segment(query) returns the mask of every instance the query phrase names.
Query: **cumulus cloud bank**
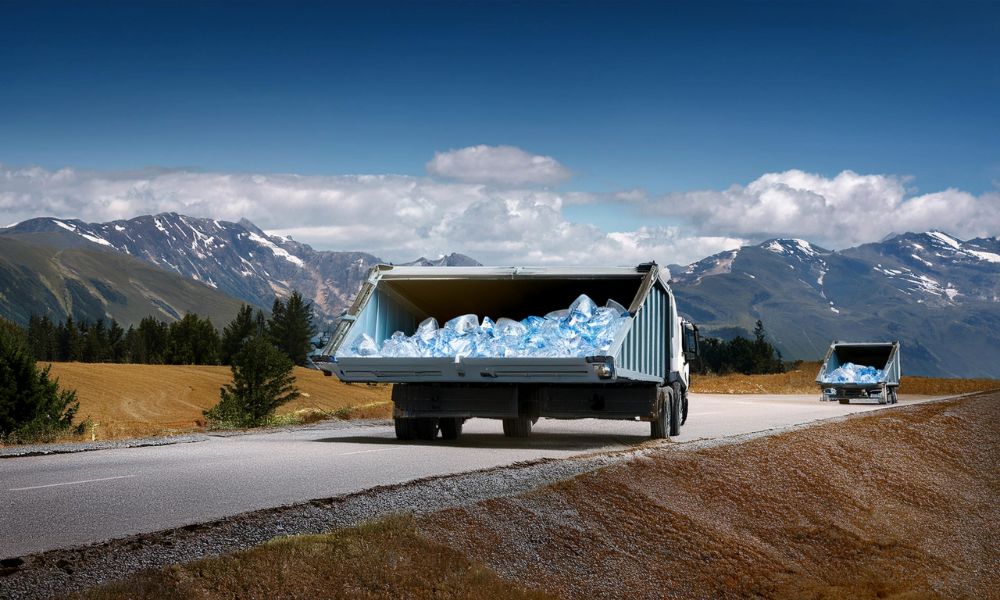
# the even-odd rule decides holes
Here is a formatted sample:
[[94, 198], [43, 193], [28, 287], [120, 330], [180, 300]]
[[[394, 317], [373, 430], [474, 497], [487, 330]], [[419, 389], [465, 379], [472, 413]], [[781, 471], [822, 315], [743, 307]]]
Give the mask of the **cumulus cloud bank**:
[[991, 236], [1000, 232], [1000, 193], [991, 192], [978, 196], [954, 189], [912, 196], [907, 195], [907, 178], [889, 175], [863, 175], [847, 170], [830, 179], [795, 169], [779, 173], [767, 173], [745, 186], [734, 185], [727, 189], [668, 194], [658, 198], [641, 197], [616, 198], [653, 217], [684, 217], [699, 233], [718, 232], [754, 239], [792, 235], [812, 240], [836, 248], [877, 240], [892, 232], [919, 231], [939, 229], [964, 238]]
[[496, 146], [478, 145], [445, 152], [438, 152], [426, 166], [429, 175], [471, 182], [517, 185], [552, 184], [567, 180], [570, 176], [569, 170], [552, 157], [532, 154], [513, 146]]
[[745, 240], [723, 236], [692, 238], [678, 227], [648, 227], [636, 231], [607, 233], [592, 225], [569, 222], [561, 212], [565, 202], [580, 202], [579, 194], [561, 194], [546, 190], [513, 188], [394, 175], [340, 176], [263, 175], [161, 170], [111, 173], [65, 169], [53, 171], [36, 167], [19, 169], [0, 166], [0, 222], [9, 223], [37, 216], [54, 216], [100, 222], [171, 211], [189, 215], [236, 221], [244, 216], [274, 234], [288, 235], [321, 249], [365, 250], [393, 262], [455, 251], [466, 253], [487, 264], [634, 264], [653, 259], [664, 263], [693, 261], [707, 254], [738, 246]]
[[[168, 170], [117, 172], [0, 167], [0, 225], [38, 216], [52, 216], [102, 222], [167, 211], [235, 221], [245, 216], [266, 230], [293, 237], [320, 249], [365, 250], [392, 262], [457, 251], [489, 264], [634, 264], [652, 259], [664, 264], [684, 264], [752, 241], [781, 236], [802, 237], [834, 249], [878, 239], [893, 231], [940, 229], [964, 238], [1000, 234], [1000, 193], [991, 192], [978, 196], [954, 189], [908, 196], [905, 178], [885, 175], [861, 175], [847, 170], [830, 179], [796, 170], [766, 174], [744, 186], [655, 196], [636, 190], [604, 195], [551, 191], [505, 181], [503, 185], [395, 175], [305, 176], [286, 174], [242, 174]], [[608, 232], [591, 223], [571, 222], [563, 211], [568, 204], [600, 205], [639, 215], [647, 224], [632, 230]]]

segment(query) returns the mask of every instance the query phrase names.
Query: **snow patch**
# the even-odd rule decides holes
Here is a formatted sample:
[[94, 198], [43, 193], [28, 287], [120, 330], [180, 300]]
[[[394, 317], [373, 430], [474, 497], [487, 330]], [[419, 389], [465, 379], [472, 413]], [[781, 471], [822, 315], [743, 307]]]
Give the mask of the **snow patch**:
[[832, 306], [830, 306], [830, 310], [835, 313], [839, 314], [840, 312], [838, 309]]
[[786, 253], [786, 248], [782, 244], [775, 240], [773, 240], [764, 248], [767, 250], [776, 253]]
[[933, 263], [930, 262], [926, 260], [915, 254], [910, 254], [913, 258], [929, 267], [934, 267]]
[[990, 252], [970, 250], [965, 251], [983, 261], [994, 263], [1000, 263], [1000, 255]]
[[78, 232], [80, 236], [92, 242], [110, 247], [113, 247], [113, 245], [105, 239], [95, 236], [80, 232]]
[[71, 225], [55, 219], [51, 221], [58, 226], [69, 231], [73, 232], [77, 231], [75, 226]]
[[304, 261], [278, 246], [271, 241], [252, 232], [249, 235], [249, 239], [271, 250], [274, 255], [281, 257], [290, 262], [300, 267], [304, 267]]
[[930, 231], [926, 234], [940, 241], [945, 244], [950, 246], [957, 250], [960, 249], [961, 245], [959, 241], [945, 234], [938, 231]]
[[126, 230], [123, 226], [119, 225], [115, 224], [117, 225], [114, 225], [114, 229], [119, 232], [123, 232]]

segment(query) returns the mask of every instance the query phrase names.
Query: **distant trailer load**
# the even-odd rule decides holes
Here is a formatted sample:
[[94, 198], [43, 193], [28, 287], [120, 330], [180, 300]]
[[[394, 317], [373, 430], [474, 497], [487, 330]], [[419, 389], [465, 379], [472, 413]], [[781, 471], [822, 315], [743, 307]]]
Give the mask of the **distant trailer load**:
[[[679, 318], [674, 297], [660, 268], [653, 262], [634, 267], [592, 268], [458, 267], [397, 267], [382, 264], [373, 268], [350, 309], [345, 313], [316, 366], [346, 382], [393, 383], [395, 433], [399, 439], [457, 438], [466, 418], [501, 419], [506, 436], [525, 437], [539, 417], [560, 419], [595, 418], [648, 421], [654, 439], [677, 435], [687, 415], [689, 364], [698, 354], [697, 327]], [[499, 346], [480, 349], [484, 332], [541, 322], [573, 326], [573, 309], [584, 297], [598, 306], [613, 307], [614, 327], [596, 343], [580, 345], [575, 355], [509, 349]], [[435, 323], [444, 324], [450, 339], [433, 338]], [[598, 308], [595, 314], [607, 316], [609, 308]], [[421, 342], [437, 344], [419, 351]]]
[[822, 401], [838, 401], [844, 405], [853, 401], [864, 403], [893, 404], [897, 402], [897, 391], [900, 380], [900, 367], [899, 342], [843, 342], [835, 341], [831, 345], [825, 357], [816, 380], [820, 388]]

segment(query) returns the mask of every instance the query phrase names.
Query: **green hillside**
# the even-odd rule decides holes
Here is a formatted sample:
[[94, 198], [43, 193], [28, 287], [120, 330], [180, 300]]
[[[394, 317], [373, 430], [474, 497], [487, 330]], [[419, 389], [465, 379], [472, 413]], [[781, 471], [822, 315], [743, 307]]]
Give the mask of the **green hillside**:
[[168, 321], [178, 319], [188, 311], [207, 316], [220, 328], [235, 315], [240, 305], [239, 301], [196, 281], [162, 270], [143, 261], [92, 244], [66, 243], [53, 243], [52, 234], [44, 234], [36, 239], [33, 235], [0, 236], [0, 316], [24, 324], [32, 314], [45, 315], [59, 321], [70, 315], [75, 319], [95, 320], [99, 318], [113, 318], [126, 327], [149, 315]]

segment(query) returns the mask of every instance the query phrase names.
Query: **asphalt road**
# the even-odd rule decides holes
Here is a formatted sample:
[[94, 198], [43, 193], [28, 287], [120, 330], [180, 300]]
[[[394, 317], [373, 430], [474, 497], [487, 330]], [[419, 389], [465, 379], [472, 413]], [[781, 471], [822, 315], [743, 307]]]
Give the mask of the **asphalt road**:
[[[397, 442], [390, 427], [321, 428], [211, 438], [204, 442], [5, 459], [0, 460], [0, 559], [213, 520], [238, 513], [360, 491], [378, 486], [544, 458], [561, 458], [587, 452], [624, 448], [648, 440], [649, 423], [593, 420], [559, 421], [542, 419], [528, 439], [504, 438], [499, 421], [477, 420], [467, 421], [463, 437], [455, 442]], [[689, 419], [676, 441], [723, 437], [799, 424], [881, 407], [818, 402], [817, 396], [735, 396], [692, 394]], [[931, 398], [900, 398], [900, 406]]]

